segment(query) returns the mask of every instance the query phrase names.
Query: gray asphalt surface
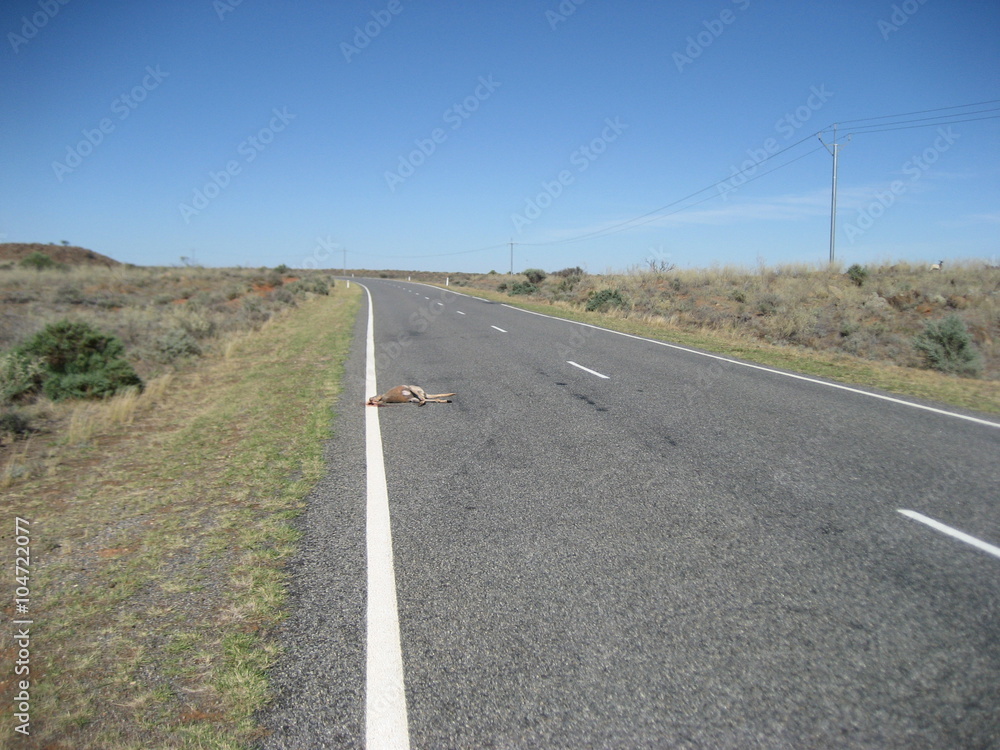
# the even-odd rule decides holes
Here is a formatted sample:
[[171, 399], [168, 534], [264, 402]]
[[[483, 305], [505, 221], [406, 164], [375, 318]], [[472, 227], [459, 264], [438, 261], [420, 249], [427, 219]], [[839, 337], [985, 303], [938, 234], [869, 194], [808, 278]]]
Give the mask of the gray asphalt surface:
[[[411, 284], [372, 280], [379, 389], [412, 382], [432, 391], [457, 391], [454, 403], [382, 408], [380, 415], [388, 480], [411, 743], [414, 748], [675, 748], [1000, 748], [1000, 560], [897, 513], [912, 509], [994, 544], [1000, 544], [1000, 430]], [[361, 747], [364, 742], [364, 461], [362, 316], [329, 449], [330, 471], [303, 521], [307, 536], [293, 569], [295, 601], [284, 637], [289, 652], [274, 676], [280, 699], [264, 721], [273, 732], [264, 747]], [[605, 380], [569, 364], [570, 360], [608, 376]]]

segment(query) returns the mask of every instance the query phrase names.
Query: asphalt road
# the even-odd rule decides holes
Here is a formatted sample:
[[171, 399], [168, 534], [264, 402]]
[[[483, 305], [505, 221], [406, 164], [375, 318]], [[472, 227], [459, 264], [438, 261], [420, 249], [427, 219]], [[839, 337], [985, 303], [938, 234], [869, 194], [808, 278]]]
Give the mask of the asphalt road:
[[[899, 513], [909, 509], [1000, 546], [1000, 428], [537, 315], [416, 284], [371, 280], [379, 389], [414, 382], [431, 392], [456, 391], [454, 403], [388, 407], [379, 411], [387, 475], [410, 743], [415, 748], [1000, 748], [1000, 558]], [[263, 721], [273, 732], [265, 748], [362, 747], [365, 723], [365, 492], [363, 343], [366, 319], [362, 314], [329, 449], [330, 473], [311, 500], [302, 552], [292, 567], [294, 603], [283, 637], [289, 651], [274, 675], [280, 698]]]

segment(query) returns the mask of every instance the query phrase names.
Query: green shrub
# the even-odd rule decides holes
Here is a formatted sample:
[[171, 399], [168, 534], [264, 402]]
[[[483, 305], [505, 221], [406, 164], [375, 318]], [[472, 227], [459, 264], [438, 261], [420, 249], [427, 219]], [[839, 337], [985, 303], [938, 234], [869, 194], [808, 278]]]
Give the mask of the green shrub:
[[614, 308], [623, 308], [627, 306], [627, 302], [622, 294], [619, 290], [606, 288], [599, 291], [592, 292], [587, 302], [586, 307], [586, 311], [605, 311]]
[[142, 382], [124, 356], [124, 345], [117, 337], [100, 332], [85, 323], [63, 320], [49, 325], [17, 350], [18, 355], [40, 359], [42, 368], [40, 389], [52, 400], [71, 398], [99, 398], [109, 396], [128, 387], [142, 387]]
[[510, 290], [510, 295], [531, 295], [537, 293], [537, 287], [533, 284], [529, 282], [515, 282]]
[[546, 277], [546, 273], [540, 269], [531, 268], [524, 271], [523, 273], [527, 278], [529, 283], [535, 285], [540, 284]]
[[28, 268], [32, 268], [39, 271], [44, 270], [64, 267], [63, 266], [41, 252], [35, 251], [23, 258], [19, 264], [23, 267]]
[[854, 264], [849, 267], [846, 273], [848, 277], [856, 286], [861, 287], [866, 280], [869, 274], [866, 268], [858, 264]]
[[924, 358], [926, 366], [946, 373], [977, 378], [981, 374], [983, 367], [981, 355], [977, 350], [962, 320], [956, 315], [952, 315], [939, 322], [929, 321], [924, 331], [913, 339], [913, 345]]

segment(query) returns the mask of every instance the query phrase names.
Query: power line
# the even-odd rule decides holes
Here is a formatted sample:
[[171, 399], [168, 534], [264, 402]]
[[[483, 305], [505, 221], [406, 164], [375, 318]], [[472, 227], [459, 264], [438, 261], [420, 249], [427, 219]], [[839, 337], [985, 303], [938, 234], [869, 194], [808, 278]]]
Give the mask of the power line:
[[[1000, 103], [1000, 100], [989, 100], [981, 102], [959, 105], [909, 112], [866, 118], [861, 118], [853, 120], [840, 121], [837, 125], [841, 125], [858, 122], [866, 122], [871, 120], [888, 119], [899, 117], [906, 117], [911, 115], [928, 113], [954, 109], [960, 109], [988, 104]], [[967, 113], [956, 113], [959, 115]]]
[[[993, 119], [1000, 119], [1000, 115], [990, 115], [992, 116], [961, 119], [930, 123], [926, 123], [921, 125], [902, 125], [899, 123], [888, 123], [885, 125], [901, 125], [898, 127], [886, 127], [882, 128], [874, 125], [870, 126], [864, 126], [860, 129], [851, 130], [851, 134], [867, 135], [867, 134], [928, 127], [938, 127], [944, 125], [956, 124], [965, 122], [978, 121]], [[867, 128], [878, 128], [876, 129], [865, 129]]]
[[[751, 166], [733, 173], [730, 176], [665, 205], [617, 224], [567, 239], [536, 243], [518, 243], [533, 246], [543, 246], [568, 243], [599, 236], [605, 236], [636, 226], [640, 226], [661, 217], [662, 212], [677, 205], [685, 202], [709, 190], [716, 189], [721, 185], [729, 182], [735, 177], [754, 171], [762, 164], [811, 139], [810, 135], [756, 162]], [[817, 148], [780, 166], [759, 175], [747, 179], [742, 184], [750, 182], [771, 173], [800, 159], [819, 149]], [[692, 206], [699, 204], [718, 196], [711, 195], [706, 198], [692, 203], [664, 216], [673, 215]], [[639, 221], [650, 216], [654, 217], [645, 222]]]
[[[1000, 111], [1000, 107], [904, 120], [895, 119], [916, 115], [979, 107], [990, 104], [1000, 104], [1000, 99], [972, 103], [842, 121], [831, 125], [753, 163], [744, 169], [734, 172], [727, 177], [658, 208], [613, 225], [565, 239], [546, 242], [523, 243], [505, 242], [474, 249], [444, 253], [417, 255], [373, 255], [381, 258], [410, 259], [444, 257], [477, 253], [509, 246], [512, 254], [514, 244], [538, 247], [565, 244], [593, 238], [604, 237], [649, 223], [657, 219], [672, 216], [719, 196], [714, 194], [689, 203], [694, 198], [729, 182], [735, 178], [755, 171], [763, 164], [829, 130], [834, 130], [834, 149], [836, 149], [836, 130], [845, 124], [860, 123], [871, 123], [850, 129], [848, 136], [856, 134], [862, 135], [994, 119], [1000, 119], [1000, 115], [989, 115], [982, 117], [967, 117], [967, 115]], [[741, 186], [784, 168], [824, 148], [830, 149], [824, 144], [760, 174], [749, 177], [742, 182]], [[674, 206], [681, 206], [670, 213], [663, 213]], [[875, 123], [876, 120], [896, 120], [892, 122]], [[831, 259], [833, 251], [831, 238]]]
[[500, 243], [489, 246], [468, 250], [457, 251], [445, 253], [412, 255], [389, 255], [371, 254], [371, 257], [397, 259], [413, 259], [443, 257], [470, 254], [506, 247], [508, 243]]
[[[812, 134], [784, 148], [746, 168], [708, 186], [659, 208], [609, 227], [561, 240], [537, 243], [520, 243], [525, 245], [542, 246], [564, 244], [592, 238], [602, 237], [649, 223], [657, 218], [664, 218], [716, 197], [712, 195], [667, 214], [661, 214], [667, 209], [690, 200], [694, 197], [728, 182], [735, 177], [757, 169], [759, 165], [811, 139]], [[864, 134], [933, 126], [998, 118], [1000, 115], [966, 119], [965, 115], [997, 111], [1000, 107], [981, 110], [960, 112], [932, 117], [861, 126], [851, 131], [848, 136], [855, 133]], [[831, 126], [836, 137], [836, 129], [846, 123], [864, 122], [897, 118], [910, 116], [1000, 103], [1000, 99], [981, 102], [844, 121]], [[743, 185], [780, 169], [821, 149], [817, 148], [776, 168], [746, 180]], [[909, 126], [905, 123], [922, 122], [926, 120], [940, 120], [937, 122]], [[639, 221], [652, 216], [648, 221]], [[831, 256], [833, 251], [831, 239]]]

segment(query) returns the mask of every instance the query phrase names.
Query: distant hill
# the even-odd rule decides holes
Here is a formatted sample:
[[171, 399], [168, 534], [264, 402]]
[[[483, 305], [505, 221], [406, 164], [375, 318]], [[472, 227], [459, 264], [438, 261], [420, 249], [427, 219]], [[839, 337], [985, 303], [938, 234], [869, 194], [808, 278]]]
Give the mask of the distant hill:
[[110, 267], [122, 265], [120, 262], [91, 250], [76, 246], [68, 246], [38, 243], [0, 243], [0, 263], [11, 262], [18, 262], [25, 257], [35, 252], [42, 253], [58, 263], [69, 265], [101, 265]]

